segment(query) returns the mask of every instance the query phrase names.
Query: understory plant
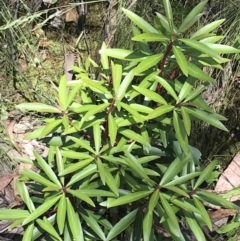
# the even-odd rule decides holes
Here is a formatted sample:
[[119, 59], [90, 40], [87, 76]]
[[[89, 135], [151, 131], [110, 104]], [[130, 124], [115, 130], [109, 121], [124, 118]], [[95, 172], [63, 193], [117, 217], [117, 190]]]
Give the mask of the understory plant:
[[[27, 169], [23, 170], [20, 178], [16, 183], [19, 194], [25, 204], [25, 209], [0, 209], [0, 220], [14, 220], [10, 228], [21, 225], [25, 228], [23, 241], [35, 240], [42, 236], [46, 240], [82, 241], [86, 240], [121, 241], [125, 240], [136, 241], [172, 240], [190, 240], [184, 229], [190, 229], [199, 241], [205, 240], [202, 224], [212, 230], [212, 223], [204, 204], [209, 203], [223, 207], [240, 210], [238, 206], [213, 193], [201, 188], [211, 175], [216, 165], [216, 159], [203, 169], [200, 164], [201, 152], [189, 143], [192, 121], [201, 120], [222, 130], [228, 131], [222, 123], [226, 118], [213, 112], [200, 95], [214, 79], [202, 70], [209, 68], [220, 68], [229, 60], [224, 58], [224, 54], [239, 52], [236, 48], [216, 43], [225, 37], [215, 35], [216, 29], [223, 23], [223, 19], [212, 22], [193, 33], [189, 29], [202, 17], [201, 13], [207, 1], [202, 1], [190, 12], [178, 27], [174, 25], [172, 12], [169, 0], [163, 0], [166, 16], [156, 12], [153, 26], [127, 8], [122, 10], [134, 24], [133, 31], [134, 50], [107, 48], [104, 42], [100, 51], [100, 65], [89, 57], [83, 65], [72, 68], [75, 73], [76, 80], [67, 82], [65, 75], [61, 78], [58, 90], [58, 99], [54, 107], [41, 103], [24, 103], [16, 106], [20, 109], [48, 113], [50, 117], [45, 120], [46, 125], [27, 135], [26, 139], [37, 138], [49, 146], [48, 158], [43, 158], [36, 152], [34, 161], [22, 158], [21, 161], [32, 164], [35, 171]], [[162, 53], [154, 53], [153, 44], [161, 46]]]

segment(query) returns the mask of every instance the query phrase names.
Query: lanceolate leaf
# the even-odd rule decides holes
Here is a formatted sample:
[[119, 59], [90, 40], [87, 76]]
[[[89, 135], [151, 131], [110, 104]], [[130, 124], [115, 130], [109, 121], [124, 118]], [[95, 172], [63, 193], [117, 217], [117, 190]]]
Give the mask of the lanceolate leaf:
[[188, 76], [188, 63], [185, 56], [184, 55], [178, 47], [173, 45], [172, 50], [173, 48], [173, 52], [175, 56], [177, 63], [185, 76]]
[[59, 98], [59, 103], [61, 107], [62, 110], [65, 111], [67, 107], [67, 80], [66, 75], [63, 75], [61, 79], [60, 80], [58, 92]]
[[122, 102], [120, 103], [122, 107], [130, 113], [133, 117], [135, 119], [138, 121], [139, 121], [143, 122], [144, 120], [142, 116], [133, 108], [129, 106], [129, 105]]
[[69, 193], [83, 201], [87, 203], [93, 207], [95, 207], [95, 203], [94, 205], [93, 201], [85, 194], [81, 192], [83, 191], [79, 190], [75, 190], [67, 189], [67, 193]]
[[98, 155], [99, 153], [101, 142], [101, 132], [100, 125], [101, 124], [97, 123], [93, 126], [93, 133], [95, 148], [95, 154]]
[[82, 122], [87, 121], [89, 117], [90, 117], [105, 110], [110, 104], [108, 103], [104, 103], [99, 105], [98, 105], [92, 109], [89, 110], [84, 116], [82, 120]]
[[204, 53], [213, 58], [217, 58], [215, 59], [221, 61], [222, 59], [219, 55], [205, 44], [192, 39], [191, 40], [187, 39], [178, 39], [183, 42], [187, 45], [193, 48], [202, 52], [203, 53]]
[[91, 152], [91, 153], [95, 153], [94, 152], [93, 148], [88, 144], [90, 143], [86, 141], [82, 138], [80, 138], [82, 139], [71, 136], [69, 136], [69, 140], [70, 139], [80, 146], [81, 147]]
[[167, 41], [171, 40], [169, 38], [165, 36], [160, 33], [144, 33], [133, 37], [132, 40], [137, 41], [154, 42], [160, 42]]
[[187, 112], [184, 107], [181, 107], [181, 112], [183, 120], [183, 123], [188, 136], [190, 135], [191, 129], [191, 120]]
[[109, 202], [108, 207], [108, 208], [116, 206], [119, 206], [136, 201], [141, 199], [147, 196], [152, 193], [151, 189], [150, 191], [142, 191], [136, 192], [123, 196], [119, 197], [118, 199], [114, 199]]
[[42, 112], [47, 113], [59, 113], [63, 112], [59, 109], [55, 107], [48, 105], [40, 103], [22, 103], [24, 104], [20, 104], [16, 106], [16, 108], [23, 109], [30, 111]]
[[108, 128], [110, 140], [111, 146], [113, 147], [116, 141], [117, 131], [117, 125], [114, 118], [111, 113], [108, 116]]
[[240, 51], [240, 50], [237, 49], [233, 47], [221, 44], [205, 43], [205, 44], [216, 52], [220, 54], [226, 54], [235, 53], [239, 53]]
[[134, 75], [133, 73], [134, 73], [132, 69], [125, 77], [120, 85], [117, 95], [118, 100], [121, 101], [124, 96], [125, 96], [127, 89], [131, 83], [133, 79]]
[[50, 210], [51, 207], [57, 203], [61, 196], [62, 195], [58, 195], [58, 196], [52, 198], [46, 201], [35, 210], [23, 221], [22, 225], [25, 225], [36, 219], [47, 211]]
[[143, 95], [149, 98], [149, 99], [161, 104], [167, 105], [167, 102], [162, 96], [155, 92], [146, 88], [145, 88], [138, 86], [132, 86], [134, 89]]
[[108, 186], [111, 190], [116, 196], [119, 196], [117, 183], [116, 183], [114, 178], [113, 177], [111, 173], [108, 169], [105, 168], [104, 171], [105, 176], [105, 180]]
[[192, 35], [191, 39], [196, 39], [200, 36], [204, 34], [207, 34], [214, 30], [219, 26], [226, 20], [224, 19], [220, 19], [222, 20], [217, 20], [211, 23], [206, 25], [202, 28], [196, 32]]
[[58, 204], [57, 211], [57, 223], [60, 234], [62, 234], [64, 230], [64, 226], [66, 225], [65, 221], [66, 219], [66, 215], [67, 205], [66, 201], [65, 194], [62, 194], [62, 195]]
[[163, 3], [166, 16], [171, 30], [173, 31], [173, 25], [174, 27], [173, 22], [173, 18], [172, 9], [170, 3], [170, 1], [168, 0], [163, 0]]
[[158, 33], [158, 31], [152, 26], [143, 19], [131, 11], [126, 9], [122, 8], [123, 12], [127, 15], [128, 18], [132, 20], [132, 22], [134, 22], [139, 28], [148, 33]]
[[108, 234], [107, 239], [107, 241], [109, 241], [111, 240], [119, 234], [128, 228], [133, 221], [135, 220], [138, 209], [136, 209], [134, 210], [128, 214], [123, 218], [112, 228]]
[[150, 236], [152, 231], [153, 225], [153, 212], [152, 212], [148, 210], [145, 215], [145, 218], [144, 216], [142, 227], [143, 225], [143, 237], [144, 241], [151, 241]]
[[150, 113], [148, 114], [150, 115], [146, 116], [146, 118], [147, 120], [156, 118], [165, 114], [173, 110], [175, 107], [171, 105], [165, 105], [161, 106], [157, 108]]
[[32, 240], [34, 225], [34, 223], [33, 223], [29, 225], [28, 226], [26, 230], [24, 230], [24, 233], [22, 241], [31, 241]]
[[56, 128], [61, 125], [61, 124], [63, 120], [61, 119], [57, 119], [53, 121], [52, 121], [45, 126], [40, 135], [40, 137], [44, 137], [54, 130], [54, 128]]
[[116, 96], [121, 82], [122, 76], [122, 65], [118, 62], [116, 60], [116, 63], [111, 62], [112, 70], [112, 81], [115, 94]]
[[170, 165], [167, 169], [167, 170], [164, 174], [159, 185], [162, 186], [164, 186], [166, 184], [175, 177], [178, 173], [182, 171], [183, 167], [190, 161], [190, 157], [187, 156], [183, 154], [181, 156], [176, 158]]
[[11, 209], [7, 209], [1, 208], [0, 211], [0, 220], [14, 220], [23, 218], [27, 218], [30, 214], [27, 210]]
[[206, 0], [204, 1], [203, 1], [193, 8], [192, 10], [186, 17], [182, 22], [181, 26], [179, 28], [179, 32], [184, 32], [190, 28], [201, 16], [201, 14], [200, 14], [202, 11], [207, 2], [207, 0]]
[[[108, 56], [107, 56], [103, 54], [101, 54], [101, 63], [103, 68], [106, 73], [104, 74], [107, 74], [108, 77], [108, 73], [107, 73], [109, 70], [109, 63]], [[103, 42], [102, 45], [102, 49], [106, 49], [107, 47], [105, 42]]]
[[160, 60], [163, 58], [163, 54], [161, 53], [162, 54], [158, 54], [147, 57], [139, 63], [135, 69], [134, 70], [134, 74], [136, 75], [141, 73], [152, 68], [153, 67], [155, 67], [158, 63], [159, 65]]
[[190, 114], [198, 118], [199, 119], [204, 121], [222, 130], [227, 131], [228, 131], [226, 127], [217, 119], [209, 113], [206, 112], [201, 110], [190, 108], [186, 108], [186, 111]]
[[203, 182], [207, 180], [207, 179], [213, 171], [217, 164], [217, 160], [213, 160], [215, 161], [211, 161], [211, 163], [205, 168], [204, 169], [202, 173], [197, 180], [193, 188], [194, 190], [200, 186]]

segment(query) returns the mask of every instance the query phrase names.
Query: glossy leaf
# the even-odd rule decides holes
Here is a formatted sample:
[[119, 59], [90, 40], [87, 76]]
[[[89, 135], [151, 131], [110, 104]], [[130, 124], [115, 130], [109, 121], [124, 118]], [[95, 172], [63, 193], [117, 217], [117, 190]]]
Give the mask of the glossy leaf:
[[32, 241], [33, 230], [34, 228], [34, 223], [33, 223], [29, 225], [28, 226], [24, 231], [24, 234], [22, 240], [23, 241]]
[[204, 8], [205, 4], [206, 6], [207, 0], [206, 0], [201, 2], [196, 6], [195, 6], [182, 22], [179, 28], [179, 32], [184, 32], [190, 28], [194, 23], [198, 21], [198, 20], [202, 15], [200, 14]]
[[59, 109], [55, 107], [48, 105], [40, 103], [21, 103], [23, 104], [16, 105], [16, 108], [20, 109], [24, 109], [24, 110], [40, 112], [49, 113], [59, 113], [59, 115], [62, 111]]
[[101, 131], [99, 123], [96, 123], [93, 127], [93, 133], [95, 148], [95, 153], [96, 155], [99, 154], [100, 147], [101, 143]]
[[142, 227], [143, 225], [143, 237], [144, 241], [151, 241], [150, 236], [152, 231], [153, 225], [153, 212], [152, 212], [148, 210], [145, 215], [144, 217]]
[[128, 228], [135, 219], [138, 211], [138, 209], [136, 209], [134, 210], [126, 215], [126, 216], [119, 221], [118, 222], [109, 232], [106, 240], [109, 241], [111, 240], [119, 234], [121, 233]]
[[135, 66], [134, 73], [135, 75], [139, 74], [154, 67], [158, 64], [159, 64], [160, 60], [163, 58], [163, 54], [162, 53], [160, 54], [152, 55], [148, 57], [147, 57], [138, 64], [136, 68]]
[[209, 165], [205, 168], [204, 169], [204, 170], [195, 183], [194, 187], [193, 188], [194, 190], [200, 186], [203, 182], [207, 180], [207, 179], [213, 171], [215, 168], [217, 164], [217, 160], [213, 160], [215, 161], [211, 161]]
[[187, 102], [195, 98], [201, 94], [206, 88], [207, 87], [203, 85], [199, 85], [195, 90], [189, 93], [186, 97], [186, 98], [184, 102]]
[[67, 193], [69, 193], [83, 201], [87, 203], [93, 207], [95, 207], [95, 204], [93, 202], [86, 194], [82, 193], [82, 192], [81, 190], [77, 190], [67, 189]]
[[53, 121], [52, 121], [45, 126], [40, 135], [40, 137], [44, 137], [53, 131], [54, 129], [62, 124], [62, 119], [57, 119]]
[[239, 222], [232, 222], [230, 223], [229, 223], [225, 225], [220, 228], [219, 228], [215, 231], [219, 234], [229, 233], [230, 232], [237, 228], [239, 228], [240, 224]]
[[163, 0], [163, 4], [166, 16], [170, 27], [171, 31], [173, 31], [173, 18], [172, 9], [170, 3], [170, 1], [168, 0]]
[[185, 76], [188, 76], [188, 63], [185, 56], [184, 55], [178, 47], [173, 45], [172, 48], [174, 54], [176, 59], [177, 63]]
[[217, 20], [213, 22], [206, 25], [200, 29], [191, 36], [191, 39], [196, 39], [200, 36], [204, 34], [207, 34], [219, 27], [225, 20], [226, 19], [220, 19], [222, 20]]
[[239, 53], [240, 51], [240, 50], [237, 49], [233, 47], [221, 44], [205, 43], [205, 44], [216, 52], [220, 54], [224, 54]]
[[201, 52], [206, 54], [211, 57], [216, 59], [217, 60], [221, 61], [221, 57], [214, 51], [205, 44], [192, 39], [191, 40], [189, 39], [178, 39], [187, 45], [195, 49], [200, 51]]
[[50, 180], [60, 187], [61, 187], [61, 183], [59, 181], [57, 177], [52, 169], [40, 155], [35, 151], [33, 153], [38, 163], [42, 170], [43, 170]]
[[[102, 66], [105, 71], [108, 77], [108, 73], [107, 73], [109, 70], [109, 65], [108, 56], [107, 56], [103, 54], [101, 54], [101, 62]], [[101, 48], [103, 49], [107, 49], [106, 43], [104, 42], [103, 41], [102, 46]]]
[[66, 198], [67, 213], [68, 223], [72, 234], [75, 241], [81, 241], [81, 239], [82, 233], [81, 235], [82, 230], [81, 229], [79, 217], [75, 211], [69, 199], [70, 198]]
[[150, 213], [154, 213], [153, 212], [159, 200], [159, 191], [158, 189], [154, 191], [151, 196], [149, 200], [148, 206], [148, 210]]
[[66, 219], [67, 205], [65, 194], [62, 194], [62, 195], [58, 204], [57, 211], [57, 223], [60, 235], [61, 234], [63, 234], [64, 228], [66, 224], [65, 221]]
[[204, 111], [196, 109], [190, 108], [186, 108], [186, 111], [190, 114], [201, 120], [202, 120], [220, 129], [225, 131], [229, 131], [227, 129], [220, 121], [210, 114]]
[[187, 112], [184, 107], [181, 107], [181, 112], [183, 120], [183, 122], [187, 135], [190, 136], [191, 130], [191, 120]]
[[181, 147], [185, 153], [188, 153], [189, 149], [187, 133], [185, 129], [184, 125], [177, 112], [175, 110], [173, 113], [173, 123], [174, 129], [176, 133], [176, 137], [179, 142], [179, 143]]
[[100, 158], [97, 158], [97, 164], [99, 175], [104, 186], [106, 184], [105, 169], [102, 162]]
[[160, 33], [144, 33], [133, 37], [132, 40], [137, 41], [154, 42], [158, 42], [169, 41], [169, 38], [165, 36]]
[[80, 90], [82, 86], [82, 84], [80, 83], [78, 84], [72, 88], [68, 95], [67, 96], [67, 103], [66, 108], [68, 108], [72, 103], [75, 97], [76, 97]]
[[75, 172], [90, 164], [93, 160], [93, 158], [89, 158], [91, 159], [88, 159], [81, 161], [78, 162], [70, 165], [63, 170], [57, 175], [62, 176], [63, 176], [73, 172]]
[[189, 226], [194, 234], [197, 240], [205, 241], [206, 239], [202, 230], [202, 229], [198, 223], [194, 215], [191, 213], [184, 211], [183, 211], [187, 222]]
[[58, 91], [59, 105], [60, 105], [62, 110], [65, 111], [67, 107], [67, 80], [66, 75], [63, 75], [60, 80]]
[[71, 150], [67, 151], [61, 150], [61, 153], [63, 157], [65, 157], [73, 159], [90, 159], [93, 157], [85, 153], [72, 151]]
[[47, 211], [50, 210], [51, 207], [57, 203], [61, 196], [62, 195], [58, 195], [58, 196], [52, 198], [46, 201], [35, 210], [23, 221], [22, 225], [25, 225], [29, 223], [34, 220], [35, 220]]
[[194, 203], [196, 207], [199, 211], [205, 223], [210, 230], [212, 230], [212, 222], [208, 213], [206, 209], [202, 203], [200, 202], [202, 201], [197, 200], [199, 199], [193, 196]]
[[135, 85], [131, 86], [137, 91], [143, 95], [149, 98], [149, 99], [162, 104], [167, 105], [167, 102], [162, 96], [155, 92], [146, 88], [145, 88], [138, 86], [133, 86]]
[[104, 171], [105, 176], [105, 180], [108, 186], [111, 190], [116, 196], [119, 196], [118, 187], [116, 183], [114, 178], [113, 177], [111, 173], [108, 169], [105, 168]]
[[166, 184], [176, 176], [190, 160], [190, 157], [188, 157], [183, 154], [181, 156], [176, 158], [170, 165], [167, 169], [167, 170], [164, 174], [161, 180], [159, 185], [162, 186], [164, 186]]
[[[161, 24], [165, 30], [167, 30], [168, 33], [171, 33], [171, 29], [168, 22], [167, 18], [161, 14], [157, 12], [156, 13], [156, 14], [158, 18], [159, 19]], [[163, 32], [165, 32], [164, 30]], [[176, 33], [176, 30], [175, 31]]]
[[78, 138], [71, 136], [69, 136], [69, 140], [70, 139], [76, 143], [76, 144], [92, 153], [96, 153], [95, 152], [91, 146], [90, 147], [89, 142], [86, 141], [82, 138]]
[[91, 88], [96, 92], [107, 94], [111, 94], [110, 93], [105, 86], [104, 87], [101, 83], [91, 79], [87, 77], [82, 76], [81, 80], [90, 88]]
[[148, 114], [150, 115], [146, 116], [146, 120], [153, 119], [161, 116], [173, 110], [175, 107], [171, 105], [164, 105], [162, 106], [161, 106], [157, 108], [150, 113]]
[[119, 89], [117, 93], [117, 97], [120, 102], [125, 95], [127, 90], [127, 89], [131, 83], [134, 77], [134, 73], [132, 69], [125, 77], [121, 83], [119, 87]]
[[158, 33], [158, 31], [152, 26], [142, 18], [137, 15], [131, 11], [127, 9], [122, 8], [122, 10], [131, 21], [135, 23], [138, 27], [147, 33]]
[[115, 63], [111, 62], [112, 72], [112, 81], [115, 94], [116, 95], [117, 95], [119, 87], [121, 82], [122, 76], [122, 65], [118, 62]]
[[107, 240], [103, 231], [91, 213], [86, 211], [86, 213], [81, 212], [81, 215], [85, 221], [90, 227], [99, 237], [102, 241], [103, 241]]
[[126, 104], [122, 102], [119, 104], [134, 117], [132, 118], [134, 118], [140, 122], [143, 122], [144, 120], [142, 116], [134, 109], [127, 104]]
[[108, 204], [108, 208], [112, 207], [119, 206], [136, 201], [141, 199], [151, 194], [153, 192], [151, 191], [140, 191], [136, 192], [122, 196], [116, 199], [111, 200]]
[[1, 208], [0, 211], [0, 220], [14, 220], [22, 218], [26, 218], [30, 215], [28, 211], [27, 210], [13, 209], [7, 209]]
[[44, 219], [45, 220], [37, 219], [36, 221], [41, 228], [47, 232], [55, 239], [60, 241], [62, 240], [55, 229], [54, 229], [52, 225], [45, 216]]
[[215, 82], [215, 81], [216, 80], [211, 77], [198, 67], [190, 62], [188, 62], [188, 67], [189, 75], [190, 75], [198, 79], [206, 81], [210, 83]]
[[115, 146], [114, 145], [116, 141], [117, 131], [117, 125], [113, 116], [111, 115], [113, 114], [109, 114], [108, 117], [108, 127], [110, 140], [111, 146]]
[[90, 197], [115, 197], [117, 196], [113, 193], [112, 192], [98, 189], [89, 189], [89, 187], [86, 187], [86, 189], [81, 189], [81, 193], [86, 195]]
[[180, 196], [189, 197], [188, 193], [187, 195], [187, 190], [185, 190], [181, 189], [176, 186], [169, 185], [169, 183], [168, 183], [166, 184], [165, 184], [164, 188], [165, 188], [175, 193], [175, 194], [179, 194]]
[[159, 82], [166, 90], [168, 93], [169, 94], [177, 101], [178, 101], [178, 98], [174, 90], [168, 82], [162, 78], [158, 76], [155, 76], [155, 80]]
[[89, 120], [87, 119], [92, 116], [105, 110], [110, 104], [108, 103], [104, 103], [99, 105], [98, 105], [94, 108], [89, 110], [84, 116], [82, 120], [83, 121]]

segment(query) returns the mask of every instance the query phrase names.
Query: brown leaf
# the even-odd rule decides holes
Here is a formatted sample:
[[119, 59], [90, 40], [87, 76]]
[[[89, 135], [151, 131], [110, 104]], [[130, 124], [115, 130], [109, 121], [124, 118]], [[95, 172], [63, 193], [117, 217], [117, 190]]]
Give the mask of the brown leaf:
[[10, 174], [7, 174], [0, 176], [0, 191], [1, 191], [10, 183], [14, 176], [15, 175]]
[[74, 9], [70, 9], [66, 14], [65, 17], [65, 21], [68, 22], [73, 22], [78, 20], [78, 13], [75, 7]]

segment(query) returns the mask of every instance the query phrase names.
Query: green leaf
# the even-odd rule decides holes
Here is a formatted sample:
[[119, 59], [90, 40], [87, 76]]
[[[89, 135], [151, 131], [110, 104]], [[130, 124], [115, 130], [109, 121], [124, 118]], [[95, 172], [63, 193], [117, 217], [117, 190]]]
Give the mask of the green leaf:
[[212, 115], [211, 114], [201, 110], [191, 108], [187, 107], [189, 108], [186, 108], [186, 111], [190, 114], [201, 120], [205, 121], [205, 122], [210, 124], [222, 130], [227, 131], [228, 131], [226, 127], [217, 119]]
[[195, 217], [192, 213], [187, 212], [183, 210], [184, 214], [185, 217], [188, 224], [195, 236], [197, 240], [205, 241], [206, 240], [203, 232], [202, 229], [198, 223]]
[[111, 190], [116, 196], [119, 196], [118, 186], [117, 185], [114, 178], [113, 177], [110, 171], [106, 168], [104, 169], [105, 179], [105, 180], [108, 186]]
[[179, 28], [179, 32], [184, 32], [190, 28], [194, 23], [198, 21], [198, 19], [203, 15], [201, 14], [200, 14], [204, 8], [205, 4], [206, 6], [207, 0], [206, 0], [204, 1], [203, 1], [193, 8], [192, 10], [186, 17], [182, 22]]
[[103, 241], [107, 240], [104, 233], [99, 225], [91, 213], [86, 210], [86, 212], [81, 212], [81, 215], [90, 228], [97, 234], [102, 241]]
[[185, 76], [188, 76], [188, 63], [184, 55], [178, 47], [173, 45], [172, 47], [173, 51], [174, 54], [176, 59], [177, 63]]
[[131, 140], [135, 141], [139, 143], [140, 143], [145, 146], [150, 147], [150, 145], [148, 141], [146, 140], [140, 135], [129, 129], [127, 129], [123, 130], [125, 129], [121, 130], [120, 129], [119, 133], [128, 138]]
[[82, 86], [82, 83], [80, 83], [78, 84], [72, 88], [70, 92], [67, 96], [67, 103], [66, 108], [68, 108], [72, 103], [75, 97], [76, 97]]
[[110, 94], [110, 93], [106, 87], [104, 86], [103, 85], [101, 82], [93, 80], [87, 77], [83, 76], [81, 76], [81, 80], [85, 83], [87, 87], [91, 88], [94, 92], [97, 92], [105, 94]]
[[233, 47], [226, 45], [221, 44], [205, 43], [209, 48], [213, 49], [216, 53], [223, 54], [239, 53], [240, 51], [240, 50], [237, 49]]
[[145, 215], [144, 217], [142, 227], [143, 225], [143, 240], [146, 241], [151, 241], [151, 239], [150, 238], [153, 226], [153, 214], [152, 212], [148, 210]]
[[71, 136], [69, 136], [69, 139], [75, 142], [76, 144], [92, 153], [96, 153], [95, 152], [91, 146], [90, 147], [89, 142], [85, 141], [84, 138], [79, 138], [81, 139]]
[[173, 18], [172, 9], [170, 3], [170, 1], [168, 0], [163, 0], [163, 3], [166, 16], [172, 33], [174, 28], [173, 26], [174, 26], [173, 22]]
[[225, 20], [226, 19], [220, 19], [222, 20], [217, 20], [204, 26], [204, 27], [200, 29], [191, 36], [191, 39], [198, 39], [198, 37], [204, 34], [207, 34], [214, 30], [222, 24]]
[[97, 164], [98, 170], [101, 180], [104, 186], [106, 184], [105, 169], [102, 162], [100, 158], [97, 158]]
[[62, 241], [60, 240], [62, 240], [55, 229], [53, 227], [49, 220], [45, 217], [44, 216], [44, 220], [38, 219], [36, 221], [40, 227], [51, 235], [54, 239]]
[[121, 82], [122, 76], [122, 67], [121, 63], [117, 62], [114, 65], [113, 61], [111, 61], [112, 73], [112, 81], [115, 94], [116, 95], [117, 95], [119, 87]]
[[172, 198], [170, 195], [169, 197], [169, 201], [173, 203], [175, 205], [188, 212], [192, 212], [200, 214], [202, 213], [194, 206], [185, 200], [180, 198], [179, 199], [177, 198]]
[[202, 172], [202, 173], [197, 180], [193, 188], [194, 190], [200, 186], [204, 181], [206, 181], [211, 174], [215, 168], [217, 164], [217, 160], [213, 160], [215, 161], [211, 161], [209, 165], [205, 168], [204, 169]]
[[122, 205], [131, 203], [132, 202], [139, 200], [151, 194], [152, 193], [151, 189], [150, 191], [142, 191], [136, 192], [119, 197], [120, 198], [110, 200], [108, 204], [108, 208]]
[[[101, 62], [102, 66], [105, 71], [107, 76], [110, 74], [106, 72], [110, 71], [109, 70], [109, 65], [108, 56], [107, 56], [103, 54], [101, 54]], [[103, 41], [101, 49], [107, 49], [106, 43], [104, 42]]]
[[60, 105], [62, 110], [65, 111], [67, 107], [67, 82], [66, 75], [63, 75], [60, 80], [58, 91], [59, 105]]
[[11, 209], [7, 209], [1, 208], [0, 211], [0, 220], [14, 220], [23, 218], [27, 218], [30, 215], [28, 211], [27, 210]]
[[60, 235], [61, 234], [63, 234], [64, 228], [66, 224], [65, 222], [66, 218], [67, 203], [66, 202], [65, 194], [62, 194], [62, 195], [58, 204], [57, 211], [57, 223]]
[[180, 228], [178, 222], [177, 218], [173, 210], [173, 209], [161, 192], [159, 194], [162, 205], [166, 213], [167, 217], [169, 220], [172, 226], [173, 227], [171, 231], [177, 236], [179, 236], [178, 232]]
[[[64, 161], [62, 157], [61, 153], [58, 147], [57, 146], [55, 150], [56, 152], [56, 161], [58, 173], [61, 173], [64, 169]], [[65, 178], [63, 177], [61, 177], [59, 178], [62, 184], [63, 186], [64, 184], [64, 182]]]
[[132, 69], [125, 77], [120, 85], [120, 86], [117, 93], [117, 97], [120, 102], [125, 95], [127, 90], [127, 89], [131, 83], [134, 77], [134, 73]]
[[35, 209], [35, 207], [30, 197], [27, 187], [24, 182], [22, 182], [18, 180], [16, 180], [16, 186], [19, 194], [22, 199], [27, 206], [28, 210], [32, 213]]
[[189, 75], [190, 75], [198, 79], [209, 82], [210, 83], [215, 82], [215, 79], [214, 79], [194, 64], [190, 62], [188, 62], [188, 67]]
[[23, 103], [15, 106], [17, 107], [15, 108], [21, 109], [33, 111], [39, 112], [50, 113], [61, 113], [63, 112], [59, 109], [55, 107], [48, 105], [40, 103]]
[[176, 111], [173, 111], [173, 123], [174, 129], [176, 133], [176, 137], [179, 142], [179, 143], [181, 147], [185, 153], [188, 153], [189, 149], [188, 140], [187, 134], [183, 123]]
[[61, 197], [61, 195], [59, 195], [57, 196], [52, 198], [47, 200], [48, 201], [46, 201], [35, 210], [24, 220], [22, 224], [23, 226], [29, 223], [34, 220], [36, 220], [36, 219], [47, 211], [50, 210], [51, 207], [56, 204]]
[[137, 15], [131, 11], [124, 8], [122, 8], [122, 10], [132, 22], [133, 22], [141, 29], [147, 33], [158, 33], [158, 31], [152, 26], [142, 18]]
[[158, 76], [155, 76], [155, 80], [157, 81], [167, 90], [168, 94], [170, 94], [177, 102], [178, 100], [178, 98], [174, 90], [168, 82], [162, 78]]
[[79, 190], [75, 190], [67, 189], [67, 193], [69, 193], [83, 201], [87, 203], [93, 207], [95, 207], [95, 206], [94, 202], [85, 194], [81, 192], [83, 191]]
[[98, 155], [99, 153], [100, 148], [101, 144], [101, 132], [100, 125], [101, 124], [97, 123], [93, 126], [93, 133], [95, 148], [95, 154]]
[[137, 41], [154, 42], [160, 42], [167, 41], [171, 40], [169, 38], [165, 36], [160, 33], [144, 33], [133, 37], [132, 39], [133, 41]]
[[158, 103], [162, 104], [167, 105], [167, 102], [162, 96], [155, 92], [146, 88], [145, 88], [138, 86], [133, 86], [135, 85], [131, 86], [137, 91], [151, 100], [152, 100]]
[[25, 169], [22, 171], [22, 175], [25, 176], [26, 176], [31, 179], [48, 187], [57, 187], [55, 188], [60, 189], [59, 185], [58, 185], [54, 183], [53, 183], [39, 174], [34, 172], [27, 169]]
[[150, 113], [148, 114], [150, 115], [146, 116], [146, 120], [153, 119], [161, 116], [173, 110], [175, 107], [171, 105], [164, 105], [162, 106], [161, 106], [155, 109]]
[[167, 170], [164, 174], [161, 180], [159, 185], [162, 186], [166, 185], [169, 181], [173, 179], [183, 168], [190, 160], [190, 157], [183, 154], [182, 155], [176, 158], [170, 165], [167, 169]]
[[89, 189], [89, 187], [86, 187], [86, 189], [80, 189], [82, 193], [90, 197], [105, 197], [103, 196], [110, 197], [115, 197], [117, 196], [113, 193], [108, 191], [97, 189]]
[[28, 226], [26, 230], [24, 230], [24, 233], [22, 241], [32, 241], [33, 231], [34, 227], [34, 223], [33, 223], [29, 225]]
[[201, 94], [206, 88], [207, 87], [203, 85], [199, 85], [194, 91], [190, 92], [189, 93], [186, 97], [187, 97], [184, 102], [187, 102], [193, 99]]
[[82, 160], [76, 163], [70, 165], [59, 173], [59, 176], [63, 176], [68, 174], [71, 173], [75, 172], [90, 164], [94, 159], [95, 158], [89, 158], [91, 159]]
[[145, 71], [150, 69], [160, 63], [160, 61], [163, 57], [163, 56], [162, 52], [161, 54], [152, 55], [148, 57], [147, 57], [143, 60], [136, 66], [134, 70], [134, 74], [137, 75]]
[[121, 101], [120, 105], [131, 114], [132, 114], [133, 118], [140, 122], [143, 122], [144, 120], [142, 116], [134, 109], [127, 104], [126, 104], [122, 102]]
[[68, 222], [71, 232], [75, 241], [82, 241], [81, 236], [82, 238], [82, 232], [81, 223], [79, 219], [79, 217], [75, 211], [73, 207], [69, 198], [66, 198], [67, 203], [66, 203], [67, 208], [67, 212]]
[[192, 39], [178, 39], [187, 45], [195, 49], [200, 51], [201, 52], [206, 54], [211, 57], [216, 59], [217, 60], [221, 61], [222, 59], [219, 55], [205, 44]]
[[197, 198], [193, 196], [193, 199], [196, 207], [199, 211], [205, 223], [210, 230], [211, 232], [212, 230], [212, 222], [209, 215], [204, 206]]
[[187, 135], [190, 136], [191, 130], [191, 120], [185, 108], [186, 107], [181, 107], [181, 112], [183, 120], [183, 122]]
[[121, 233], [129, 227], [131, 223], [135, 220], [138, 209], [136, 209], [134, 210], [126, 215], [126, 216], [119, 221], [117, 223], [110, 231], [108, 234], [107, 239], [107, 241], [109, 241], [111, 240], [119, 234]]
[[110, 57], [116, 58], [122, 60], [135, 60], [140, 61], [146, 58], [148, 55], [141, 53], [143, 52], [138, 52], [129, 50], [113, 48], [109, 49], [102, 49], [98, 52], [101, 54], [105, 54]]
[[111, 113], [108, 116], [108, 126], [110, 141], [112, 147], [113, 147], [116, 141], [117, 131], [117, 125], [115, 120]]
[[33, 151], [33, 153], [38, 163], [41, 168], [49, 178], [51, 180], [57, 185], [58, 185], [60, 189], [62, 186], [57, 177], [52, 169], [39, 154], [35, 151]]
[[186, 191], [179, 188], [175, 186], [169, 185], [168, 183], [163, 187], [165, 188], [175, 193], [175, 194], [179, 194], [180, 196], [189, 197], [189, 196], [186, 192]]
[[232, 222], [228, 224], [227, 224], [216, 230], [217, 233], [220, 234], [228, 233], [232, 231], [237, 228], [239, 228], [240, 224], [239, 222]]
[[[166, 29], [168, 33], [171, 33], [171, 29], [168, 22], [167, 18], [161, 14], [157, 12], [156, 13], [156, 14], [158, 18], [159, 19], [161, 24], [158, 24], [163, 26], [161, 27], [160, 27], [162, 32], [166, 33], [164, 32], [167, 32], [163, 30]], [[176, 29], [175, 30], [174, 28], [175, 32], [177, 32]], [[163, 27], [164, 29], [161, 28]]]
[[153, 212], [159, 200], [159, 190], [155, 190], [152, 194], [149, 201], [148, 206], [148, 210], [150, 213], [154, 213]]
[[65, 151], [61, 150], [61, 153], [63, 157], [65, 157], [73, 159], [90, 159], [93, 157], [88, 154], [80, 152], [70, 151], [72, 150]]
[[97, 170], [96, 164], [89, 164], [88, 166], [81, 171], [79, 172], [76, 173], [78, 174], [73, 175], [71, 179], [67, 185], [67, 187], [71, 186], [72, 185], [78, 181], [83, 179], [88, 176], [96, 172]]
[[57, 119], [53, 121], [52, 121], [45, 126], [40, 135], [40, 138], [44, 137], [50, 133], [56, 128], [61, 125], [63, 120], [61, 119]]
[[90, 117], [96, 114], [101, 112], [107, 108], [110, 104], [108, 103], [105, 103], [98, 105], [95, 107], [89, 110], [84, 116], [81, 121], [82, 122], [83, 122], [89, 119], [89, 117]]

